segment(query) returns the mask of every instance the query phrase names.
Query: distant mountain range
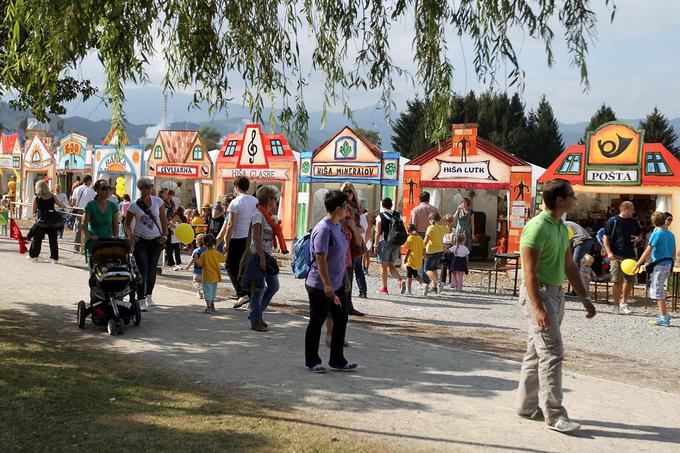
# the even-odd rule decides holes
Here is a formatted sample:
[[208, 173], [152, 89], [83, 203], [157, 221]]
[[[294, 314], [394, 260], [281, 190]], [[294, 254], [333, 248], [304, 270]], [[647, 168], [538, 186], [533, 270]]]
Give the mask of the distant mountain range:
[[[168, 101], [167, 117], [170, 129], [181, 129], [196, 130], [205, 125], [210, 125], [216, 128], [224, 135], [242, 130], [243, 125], [251, 121], [251, 116], [247, 108], [237, 104], [231, 104], [228, 112], [211, 117], [208, 113], [207, 105], [199, 109], [189, 109], [192, 98], [189, 94], [175, 93]], [[125, 110], [129, 123], [125, 131], [133, 144], [138, 144], [140, 139], [148, 135], [154, 138], [163, 118], [163, 95], [161, 90], [156, 88], [127, 89]], [[64, 130], [75, 130], [88, 137], [90, 143], [101, 143], [110, 128], [110, 110], [96, 98], [84, 102], [67, 105], [68, 114], [64, 119]], [[342, 113], [328, 112], [324, 127], [321, 123], [322, 112], [309, 112], [308, 150], [313, 150], [345, 125], [351, 125]], [[366, 107], [354, 111], [354, 119], [360, 128], [379, 131], [384, 149], [389, 149], [391, 145], [392, 128], [380, 107]], [[571, 123], [558, 123], [566, 146], [576, 143], [583, 135], [587, 122]], [[8, 129], [16, 128], [19, 122], [28, 113], [12, 111], [3, 101], [0, 105], [0, 122]], [[680, 135], [680, 118], [674, 118], [670, 122]], [[637, 126], [641, 119], [624, 120]], [[393, 112], [392, 121], [398, 117], [398, 112]], [[50, 124], [51, 128], [56, 128], [56, 119]], [[269, 110], [264, 113], [266, 119]]]

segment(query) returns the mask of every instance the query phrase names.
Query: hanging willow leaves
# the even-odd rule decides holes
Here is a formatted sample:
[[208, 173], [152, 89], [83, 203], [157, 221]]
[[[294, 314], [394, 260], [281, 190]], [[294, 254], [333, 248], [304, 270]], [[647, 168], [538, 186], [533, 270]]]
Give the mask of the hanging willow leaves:
[[[309, 118], [304, 96], [314, 70], [323, 77], [322, 111], [339, 104], [350, 118], [349, 94], [358, 90], [377, 90], [386, 114], [393, 110], [394, 79], [410, 76], [427, 106], [425, 132], [431, 141], [448, 135], [446, 116], [450, 114], [454, 63], [449, 58], [448, 39], [470, 38], [474, 48], [473, 64], [479, 79], [493, 81], [500, 66], [510, 64], [509, 81], [521, 86], [523, 75], [510, 34], [519, 31], [545, 45], [548, 66], [554, 62], [552, 47], [556, 26], [564, 37], [573, 64], [578, 70], [585, 88], [588, 82], [586, 59], [597, 21], [589, 0], [397, 0], [252, 0], [248, 2], [221, 0], [49, 0], [0, 0], [0, 87], [0, 94], [10, 91], [17, 96], [17, 105], [30, 107], [37, 118], [43, 120], [51, 113], [63, 113], [63, 103], [81, 94], [85, 99], [94, 93], [89, 83], [77, 77], [79, 66], [87, 55], [95, 52], [105, 67], [105, 97], [112, 106], [114, 126], [124, 124], [124, 84], [146, 82], [149, 62], [154, 55], [161, 54], [166, 65], [163, 86], [168, 91], [193, 89], [194, 104], [208, 102], [211, 112], [224, 111], [236, 97], [251, 109], [254, 120], [280, 126], [304, 143]], [[394, 23], [413, 23], [413, 57], [418, 70], [411, 75], [393, 63], [392, 55], [408, 49], [391, 49], [389, 36]], [[241, 93], [233, 93], [234, 81], [245, 86]], [[613, 0], [602, 0], [614, 15]]]

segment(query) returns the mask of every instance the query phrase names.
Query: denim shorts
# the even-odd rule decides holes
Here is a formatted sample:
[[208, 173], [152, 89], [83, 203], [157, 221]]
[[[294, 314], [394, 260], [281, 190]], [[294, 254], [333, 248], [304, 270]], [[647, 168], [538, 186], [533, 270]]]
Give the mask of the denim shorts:
[[655, 265], [650, 277], [649, 298], [655, 300], [666, 300], [665, 288], [665, 284], [671, 272], [672, 263], [670, 264]]
[[217, 288], [217, 282], [213, 282], [215, 283], [203, 283], [203, 288], [204, 300], [209, 302], [213, 302], [216, 300]]
[[436, 252], [438, 253], [426, 254], [425, 259], [424, 267], [425, 271], [435, 271], [440, 269], [440, 262], [443, 256], [443, 252]]
[[379, 244], [379, 257], [381, 262], [394, 263], [400, 258], [400, 246], [390, 244], [385, 241], [381, 241]]

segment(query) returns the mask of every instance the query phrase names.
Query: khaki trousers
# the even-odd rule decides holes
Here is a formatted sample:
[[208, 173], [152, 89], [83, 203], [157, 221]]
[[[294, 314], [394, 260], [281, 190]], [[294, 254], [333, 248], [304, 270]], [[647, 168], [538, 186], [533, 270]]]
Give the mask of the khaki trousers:
[[562, 364], [564, 353], [560, 327], [564, 314], [564, 297], [562, 288], [557, 286], [539, 285], [539, 298], [549, 317], [550, 325], [547, 329], [543, 329], [537, 325], [533, 306], [528, 297], [523, 281], [520, 288], [519, 303], [523, 314], [528, 324], [528, 334], [527, 349], [522, 363], [517, 400], [517, 410], [518, 414], [527, 416], [532, 414], [540, 405], [543, 409], [546, 423], [552, 424], [561, 416], [567, 417], [567, 411], [562, 405]]

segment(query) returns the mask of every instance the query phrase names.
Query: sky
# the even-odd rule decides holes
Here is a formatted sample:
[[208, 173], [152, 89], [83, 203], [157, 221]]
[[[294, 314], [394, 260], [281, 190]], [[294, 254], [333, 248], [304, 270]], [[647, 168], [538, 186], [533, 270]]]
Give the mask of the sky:
[[[591, 90], [584, 92], [578, 69], [571, 66], [561, 28], [553, 28], [555, 35], [553, 49], [556, 62], [551, 69], [547, 64], [543, 43], [525, 38], [522, 33], [514, 33], [513, 43], [518, 51], [520, 64], [526, 73], [524, 91], [520, 93], [528, 108], [534, 108], [544, 93], [552, 105], [558, 120], [565, 123], [587, 121], [603, 102], [611, 105], [618, 117], [624, 119], [642, 118], [656, 106], [670, 118], [680, 117], [680, 0], [615, 0], [617, 8], [613, 24], [609, 19], [611, 8], [605, 5], [605, 0], [591, 0], [591, 4], [598, 17], [597, 38], [590, 46], [588, 65]], [[473, 54], [471, 42], [451, 33], [447, 37], [450, 58], [455, 65], [454, 88], [457, 92], [478, 91], [488, 88], [477, 81], [473, 68]], [[412, 41], [414, 34], [411, 19], [393, 25], [390, 35], [390, 44], [394, 63], [413, 73], [417, 70], [413, 61]], [[309, 111], [321, 111], [323, 78], [318, 74], [312, 74], [311, 82], [304, 94]], [[102, 68], [95, 56], [91, 54], [80, 67], [79, 75], [92, 80], [95, 85], [102, 86]], [[409, 80], [405, 78], [396, 81], [395, 101], [399, 110], [403, 108], [407, 100], [414, 98], [417, 92]], [[374, 107], [379, 100], [379, 92], [356, 92], [350, 94], [350, 104], [353, 108]], [[164, 67], [162, 59], [158, 55], [150, 63], [148, 69], [152, 86], [160, 86]], [[496, 88], [514, 93], [516, 88], [507, 86], [502, 69], [495, 83]], [[235, 88], [234, 97], [240, 100], [240, 87], [235, 74], [233, 79]], [[304, 51], [311, 52], [311, 47], [302, 45]], [[342, 110], [340, 105], [331, 110]]]

